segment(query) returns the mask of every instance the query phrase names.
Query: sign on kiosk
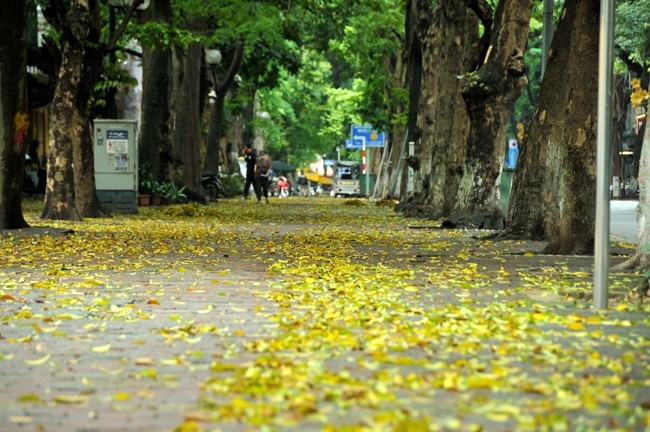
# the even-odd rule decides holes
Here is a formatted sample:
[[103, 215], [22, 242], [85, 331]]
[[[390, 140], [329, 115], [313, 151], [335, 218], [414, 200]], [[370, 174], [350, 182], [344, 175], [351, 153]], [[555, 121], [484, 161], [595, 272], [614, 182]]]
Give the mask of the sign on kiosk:
[[138, 162], [137, 157], [137, 151], [136, 120], [109, 120], [99, 119], [94, 121], [94, 157], [95, 177], [97, 194], [102, 206], [106, 209], [116, 213], [137, 213], [137, 188], [138, 184], [137, 171]]

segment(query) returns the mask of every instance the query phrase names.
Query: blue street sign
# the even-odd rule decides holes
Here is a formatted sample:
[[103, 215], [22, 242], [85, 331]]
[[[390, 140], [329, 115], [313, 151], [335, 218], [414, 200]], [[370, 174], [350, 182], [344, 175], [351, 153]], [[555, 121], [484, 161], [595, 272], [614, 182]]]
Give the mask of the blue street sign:
[[358, 150], [363, 148], [363, 139], [346, 139], [345, 147], [349, 150]]
[[[365, 141], [365, 147], [385, 147], [386, 133], [373, 130], [371, 125], [352, 125], [351, 130], [352, 144], [353, 148], [362, 148]], [[346, 140], [346, 148], [350, 148], [348, 144]]]

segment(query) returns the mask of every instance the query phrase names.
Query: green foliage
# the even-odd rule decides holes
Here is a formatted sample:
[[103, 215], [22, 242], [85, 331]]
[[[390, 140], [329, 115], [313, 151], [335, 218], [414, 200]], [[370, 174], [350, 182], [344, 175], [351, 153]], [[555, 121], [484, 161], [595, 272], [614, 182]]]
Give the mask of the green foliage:
[[201, 40], [196, 34], [188, 30], [176, 27], [169, 23], [153, 22], [144, 22], [129, 28], [129, 36], [138, 40], [141, 45], [151, 48], [163, 48], [186, 47]]
[[[305, 12], [304, 18], [296, 25], [286, 26], [293, 31], [298, 27], [304, 37], [293, 39], [307, 42], [302, 48], [302, 68], [297, 74], [287, 68], [279, 76], [280, 80], [277, 87], [259, 92], [260, 109], [270, 113], [271, 119], [264, 121], [256, 120], [255, 126], [263, 130], [272, 154], [279, 155], [295, 166], [302, 166], [318, 157], [335, 158], [337, 146], [341, 146], [349, 136], [351, 123], [370, 123], [382, 129], [392, 124], [406, 124], [406, 113], [394, 118], [389, 118], [390, 106], [404, 105], [408, 99], [408, 92], [402, 88], [403, 82], [394, 82], [390, 72], [383, 69], [387, 58], [391, 64], [403, 49], [405, 2], [400, 0], [368, 0], [360, 2], [334, 1], [301, 3]], [[387, 100], [387, 89], [391, 89], [391, 100]], [[358, 152], [353, 152], [351, 157], [356, 157]]]
[[243, 189], [244, 183], [242, 178], [238, 175], [234, 175], [230, 176], [221, 177], [220, 180], [224, 195], [229, 197], [236, 196], [241, 193]]
[[162, 183], [159, 190], [165, 198], [169, 203], [176, 203], [183, 202], [187, 198], [185, 192], [185, 186], [179, 187], [173, 183]]
[[617, 2], [616, 15], [616, 45], [621, 49], [629, 53], [631, 60], [641, 65], [646, 65], [650, 64], [650, 0], [627, 0], [625, 1]]
[[138, 172], [138, 189], [140, 194], [152, 194], [154, 191], [156, 183], [151, 170], [148, 164], [145, 163], [140, 165]]

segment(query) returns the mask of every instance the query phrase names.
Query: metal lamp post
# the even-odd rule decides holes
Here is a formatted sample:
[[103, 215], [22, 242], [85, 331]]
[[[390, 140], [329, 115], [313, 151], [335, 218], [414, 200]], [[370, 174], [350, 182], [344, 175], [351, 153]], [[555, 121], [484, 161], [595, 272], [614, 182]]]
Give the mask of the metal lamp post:
[[[216, 148], [216, 166], [214, 175], [219, 176], [219, 166], [218, 131], [218, 113], [217, 107], [218, 89], [217, 68], [222, 59], [222, 55], [218, 49], [207, 49], [205, 53], [206, 61], [210, 67], [213, 86], [213, 90], [209, 94], [209, 98], [211, 110], [208, 136], [207, 141], [208, 148]], [[204, 173], [208, 175], [213, 173]]]

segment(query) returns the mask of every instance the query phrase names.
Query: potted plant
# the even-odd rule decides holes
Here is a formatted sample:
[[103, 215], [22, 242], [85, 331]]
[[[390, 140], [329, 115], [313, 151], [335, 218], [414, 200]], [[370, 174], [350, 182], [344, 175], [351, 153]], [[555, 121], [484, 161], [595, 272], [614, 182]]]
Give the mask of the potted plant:
[[163, 197], [165, 197], [167, 193], [169, 183], [159, 182], [153, 182], [151, 192], [152, 190], [151, 197], [151, 205], [161, 205], [163, 202]]
[[139, 196], [138, 195], [139, 205], [147, 206], [151, 204], [151, 196], [154, 187], [154, 183], [153, 176], [147, 165], [144, 165], [140, 167], [138, 176], [139, 180], [138, 188]]

